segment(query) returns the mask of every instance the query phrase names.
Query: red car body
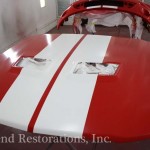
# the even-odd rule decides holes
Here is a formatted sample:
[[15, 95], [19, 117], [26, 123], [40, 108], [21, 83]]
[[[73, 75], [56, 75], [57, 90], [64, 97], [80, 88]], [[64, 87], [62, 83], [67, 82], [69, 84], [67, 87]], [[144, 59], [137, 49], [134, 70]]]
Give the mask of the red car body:
[[149, 5], [138, 0], [91, 0], [93, 1], [85, 0], [80, 0], [76, 2], [75, 2], [66, 10], [64, 12], [61, 16], [58, 22], [57, 28], [59, 29], [60, 25], [62, 25], [64, 21], [68, 19], [68, 17], [74, 14], [75, 14], [86, 11], [97, 10], [113, 10], [130, 13], [134, 15], [136, 15], [142, 18], [145, 22], [150, 23], [150, 7]]

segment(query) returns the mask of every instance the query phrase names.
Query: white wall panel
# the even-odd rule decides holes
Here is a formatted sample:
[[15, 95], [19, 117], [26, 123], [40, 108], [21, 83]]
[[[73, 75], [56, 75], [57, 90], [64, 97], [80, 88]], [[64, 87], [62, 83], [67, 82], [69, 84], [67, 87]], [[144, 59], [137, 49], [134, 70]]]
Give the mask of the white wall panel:
[[57, 14], [56, 11], [57, 4], [56, 0], [46, 0], [46, 7], [42, 8], [40, 6], [40, 0], [0, 0], [0, 53], [2, 52], [9, 47], [14, 43], [27, 36], [31, 34], [41, 33], [45, 33], [56, 25]]

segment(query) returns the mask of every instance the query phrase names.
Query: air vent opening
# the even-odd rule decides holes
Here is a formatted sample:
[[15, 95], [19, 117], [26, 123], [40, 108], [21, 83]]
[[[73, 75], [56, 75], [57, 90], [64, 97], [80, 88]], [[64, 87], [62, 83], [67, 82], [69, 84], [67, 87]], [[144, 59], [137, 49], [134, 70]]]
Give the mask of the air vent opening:
[[51, 60], [40, 58], [27, 57], [23, 57], [21, 58], [15, 63], [14, 67], [20, 67], [22, 68], [26, 67], [30, 65], [43, 66], [50, 62]]
[[108, 63], [101, 63], [85, 62], [79, 62], [76, 66], [73, 72], [75, 74], [95, 74], [105, 76], [114, 76], [116, 73], [118, 69], [119, 65], [120, 64]]

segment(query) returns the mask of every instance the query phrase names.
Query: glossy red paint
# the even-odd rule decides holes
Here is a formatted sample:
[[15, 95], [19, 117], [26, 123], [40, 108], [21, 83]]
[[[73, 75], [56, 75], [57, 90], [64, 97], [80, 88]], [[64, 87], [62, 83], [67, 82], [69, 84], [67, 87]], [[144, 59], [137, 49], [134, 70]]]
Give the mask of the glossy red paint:
[[[131, 39], [123, 38], [112, 37], [108, 47], [106, 55], [104, 59], [103, 63], [115, 63], [119, 64], [119, 68], [115, 76], [98, 76], [94, 92], [92, 98], [84, 129], [83, 133], [83, 137], [92, 140], [95, 133], [97, 138], [103, 136], [109, 136], [111, 141], [124, 142], [145, 139], [150, 137], [150, 104], [150, 91], [149, 93], [150, 85], [150, 71], [149, 67], [150, 61], [150, 43], [140, 40], [135, 40]], [[60, 35], [48, 35], [51, 40], [47, 40], [47, 35], [37, 35], [28, 38], [24, 40], [4, 53], [0, 55], [0, 90], [1, 90], [0, 94], [1, 98], [2, 98], [20, 73], [21, 69], [14, 68], [13, 66], [17, 60], [21, 57], [31, 56], [33, 57], [41, 51], [50, 42], [56, 39]], [[55, 82], [58, 76], [69, 58], [75, 50], [85, 36], [73, 47], [73, 48], [64, 60], [61, 65], [58, 69], [53, 78], [49, 84], [35, 111], [31, 120], [28, 127], [28, 131], [32, 132], [34, 128], [34, 125], [47, 96]]]
[[96, 136], [109, 136], [112, 141], [123, 142], [145, 139], [150, 137], [150, 91], [150, 71], [149, 67], [150, 61], [150, 43], [138, 40], [134, 40], [118, 38], [112, 37], [111, 41], [108, 48], [104, 61], [104, 63], [112, 62], [120, 64], [120, 66], [116, 76], [98, 76], [97, 81], [93, 95], [86, 122], [83, 134], [83, 136], [92, 139], [92, 134], [96, 134]]
[[[101, 11], [102, 10], [113, 10], [117, 11], [130, 13], [134, 15], [140, 16], [144, 20], [149, 23], [150, 23], [150, 5], [144, 3], [138, 0], [108, 0], [108, 4], [106, 0], [91, 0], [93, 1], [85, 0], [80, 0], [76, 2], [75, 2], [67, 9], [64, 12], [61, 16], [58, 22], [57, 26], [58, 30], [59, 28], [63, 23], [64, 21], [68, 19], [69, 16], [82, 12], [86, 12], [93, 10]], [[102, 7], [96, 8], [92, 8], [88, 9], [88, 6], [92, 6], [90, 5], [96, 6], [98, 5]], [[115, 2], [116, 3], [111, 5], [109, 4], [113, 2], [113, 3]], [[113, 7], [109, 7], [112, 6], [116, 6], [117, 4], [117, 8]], [[105, 7], [102, 6], [105, 5]], [[95, 3], [94, 5], [92, 4]]]
[[28, 126], [28, 130], [29, 132], [33, 132], [34, 127], [37, 119], [46, 99], [52, 88], [60, 73], [68, 60], [79, 45], [83, 40], [84, 39], [86, 35], [83, 35], [82, 37], [75, 45], [70, 51], [61, 64], [55, 73], [53, 77], [47, 87], [44, 93], [43, 94], [43, 95], [40, 100], [38, 105], [37, 106], [31, 119]]
[[30, 56], [33, 57], [37, 54], [48, 45], [49, 42], [51, 42], [56, 39], [59, 35], [59, 34], [54, 35], [50, 35], [46, 34], [48, 35], [37, 35], [29, 37], [23, 40], [11, 48], [6, 51], [2, 54], [0, 54], [0, 78], [0, 88], [1, 92], [0, 93], [0, 102], [1, 102], [6, 93], [16, 79], [20, 73], [21, 72], [21, 68], [16, 68], [12, 66], [17, 62], [18, 58], [19, 59], [22, 57], [26, 57]]

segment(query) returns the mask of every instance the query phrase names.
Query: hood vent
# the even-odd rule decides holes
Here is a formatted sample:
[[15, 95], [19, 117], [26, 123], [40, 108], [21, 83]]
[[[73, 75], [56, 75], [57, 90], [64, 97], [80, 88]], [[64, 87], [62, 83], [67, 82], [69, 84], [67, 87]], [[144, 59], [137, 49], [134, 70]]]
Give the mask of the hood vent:
[[115, 75], [116, 72], [119, 66], [118, 64], [108, 63], [101, 63], [85, 62], [79, 62], [76, 66], [73, 72], [75, 74], [96, 74], [106, 76], [111, 76]]

